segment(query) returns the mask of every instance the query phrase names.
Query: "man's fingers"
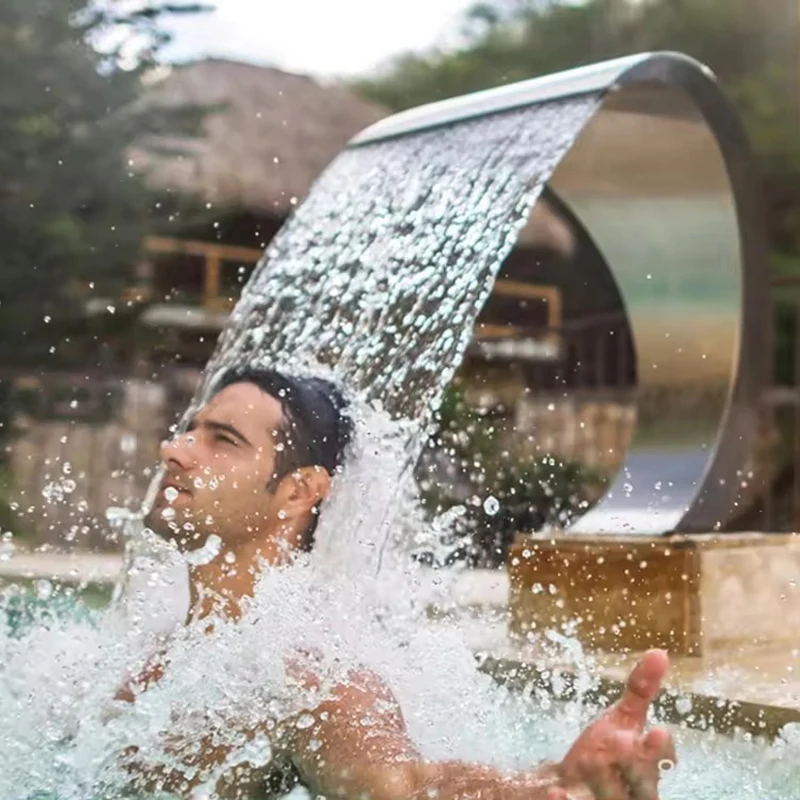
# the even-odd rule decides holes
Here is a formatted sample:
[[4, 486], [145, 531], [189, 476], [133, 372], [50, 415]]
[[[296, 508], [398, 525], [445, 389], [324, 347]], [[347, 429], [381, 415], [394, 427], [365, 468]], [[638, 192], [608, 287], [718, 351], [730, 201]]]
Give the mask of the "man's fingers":
[[677, 757], [673, 738], [669, 731], [664, 728], [654, 728], [644, 737], [643, 751], [644, 757], [657, 763], [664, 762], [670, 762], [670, 766], [666, 768], [666, 764], [661, 765], [667, 769], [671, 769], [677, 762]]
[[623, 718], [626, 724], [633, 725], [640, 730], [644, 728], [649, 707], [658, 693], [669, 665], [668, 656], [664, 650], [651, 650], [646, 653], [630, 673], [623, 695], [614, 708], [614, 712]]
[[591, 790], [594, 800], [629, 800], [628, 782], [621, 771], [614, 765], [606, 764], [595, 767], [586, 777], [586, 782]]
[[640, 739], [634, 756], [626, 763], [620, 765], [629, 787], [631, 800], [658, 800], [658, 784], [662, 772], [672, 768], [676, 762], [674, 743], [669, 732], [664, 729], [654, 729]]
[[568, 788], [562, 787], [554, 787], [549, 789], [545, 800], [597, 800], [592, 792], [585, 786], [573, 786]]
[[568, 795], [571, 800], [573, 787], [582, 787], [589, 790], [589, 797], [593, 800], [629, 800], [628, 782], [621, 767], [633, 761], [641, 747], [641, 737], [631, 730], [621, 730], [606, 737], [604, 741], [586, 749], [575, 758], [569, 769], [563, 776], [569, 790]]

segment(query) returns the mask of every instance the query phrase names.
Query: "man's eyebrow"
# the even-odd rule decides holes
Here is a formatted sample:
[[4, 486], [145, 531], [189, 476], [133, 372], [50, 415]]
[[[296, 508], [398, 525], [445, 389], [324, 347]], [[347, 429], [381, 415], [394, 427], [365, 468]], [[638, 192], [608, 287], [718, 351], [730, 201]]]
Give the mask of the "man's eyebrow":
[[227, 433], [239, 440], [244, 444], [248, 446], [252, 446], [249, 440], [237, 429], [233, 425], [212, 420], [204, 420], [202, 423], [203, 426], [214, 431]]

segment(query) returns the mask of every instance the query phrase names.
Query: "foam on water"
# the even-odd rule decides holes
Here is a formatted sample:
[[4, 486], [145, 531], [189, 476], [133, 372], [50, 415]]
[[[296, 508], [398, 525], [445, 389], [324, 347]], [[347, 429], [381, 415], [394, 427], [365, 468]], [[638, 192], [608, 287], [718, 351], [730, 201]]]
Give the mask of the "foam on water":
[[[321, 516], [315, 551], [287, 568], [265, 570], [241, 621], [180, 624], [186, 567], [172, 550], [155, 547], [144, 533], [131, 537], [130, 578], [113, 608], [94, 618], [39, 621], [24, 631], [0, 632], [0, 800], [47, 794], [63, 800], [120, 796], [129, 781], [120, 759], [134, 747], [139, 760], [174, 767], [211, 793], [218, 773], [198, 774], [186, 764], [205, 738], [230, 750], [221, 772], [239, 763], [267, 764], [280, 744], [280, 721], [292, 718], [305, 725], [302, 713], [354, 667], [372, 669], [385, 680], [400, 702], [413, 740], [427, 758], [462, 758], [519, 769], [562, 754], [590, 712], [580, 703], [553, 707], [542, 694], [511, 694], [477, 671], [466, 622], [431, 620], [430, 604], [447, 599], [452, 573], [427, 571], [409, 560], [408, 549], [426, 542], [434, 548], [448, 522], [425, 520], [416, 502], [411, 470], [420, 450], [426, 423], [468, 344], [475, 318], [539, 191], [593, 110], [596, 99], [588, 98], [518, 111], [343, 153], [321, 180], [309, 200], [277, 238], [245, 291], [209, 370], [206, 388], [220, 369], [243, 362], [331, 374], [351, 392], [357, 427], [355, 448]], [[701, 738], [684, 757], [684, 764], [665, 780], [665, 798], [728, 799], [734, 787], [740, 800], [787, 800], [800, 779], [780, 770], [799, 754], [787, 740], [780, 750], [729, 747]], [[169, 663], [163, 678], [130, 704], [112, 699], [127, 677], [140, 672], [154, 652], [166, 649]], [[311, 666], [323, 683], [316, 695], [298, 681], [295, 665]], [[258, 727], [259, 735], [250, 741], [243, 731]], [[769, 760], [778, 758], [779, 770], [767, 770]], [[153, 609], [164, 624], [152, 626]], [[5, 594], [3, 612], [14, 601]]]

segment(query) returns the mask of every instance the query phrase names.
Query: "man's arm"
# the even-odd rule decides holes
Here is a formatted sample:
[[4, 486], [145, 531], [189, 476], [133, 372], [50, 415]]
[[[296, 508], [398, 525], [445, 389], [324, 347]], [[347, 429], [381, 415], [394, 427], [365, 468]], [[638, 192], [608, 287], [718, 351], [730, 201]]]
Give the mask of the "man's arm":
[[522, 774], [505, 774], [491, 767], [459, 762], [430, 762], [423, 760], [408, 737], [401, 709], [389, 690], [374, 676], [360, 672], [345, 685], [340, 685], [312, 712], [313, 724], [305, 724], [293, 732], [291, 749], [292, 761], [311, 790], [330, 799], [337, 798], [367, 797], [371, 800], [429, 800], [453, 800], [468, 796], [474, 800], [541, 800], [546, 800], [548, 790], [558, 784], [558, 776], [553, 766]]
[[388, 689], [374, 676], [362, 673], [338, 688], [311, 713], [313, 723], [294, 730], [291, 745], [292, 760], [311, 789], [330, 798], [367, 797], [371, 800], [461, 800], [564, 800], [568, 797], [609, 800], [658, 800], [659, 764], [664, 760], [676, 760], [670, 735], [661, 729], [643, 733], [648, 709], [658, 690], [667, 666], [666, 656], [657, 650], [647, 654], [632, 673], [622, 699], [584, 731], [561, 763], [541, 766], [526, 773], [505, 773], [487, 766], [457, 762], [434, 763], [423, 760], [409, 739], [400, 707]]

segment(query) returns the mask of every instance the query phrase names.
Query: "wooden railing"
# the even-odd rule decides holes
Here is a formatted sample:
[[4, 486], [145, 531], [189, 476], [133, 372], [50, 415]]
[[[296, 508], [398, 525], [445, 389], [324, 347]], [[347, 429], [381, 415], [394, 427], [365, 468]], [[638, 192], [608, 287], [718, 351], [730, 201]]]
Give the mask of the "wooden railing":
[[194, 240], [186, 240], [164, 237], [147, 237], [142, 244], [144, 252], [150, 254], [181, 254], [195, 256], [204, 259], [203, 306], [211, 310], [223, 310], [229, 305], [222, 296], [222, 266], [224, 261], [230, 261], [247, 264], [256, 264], [264, 254], [261, 249]]

